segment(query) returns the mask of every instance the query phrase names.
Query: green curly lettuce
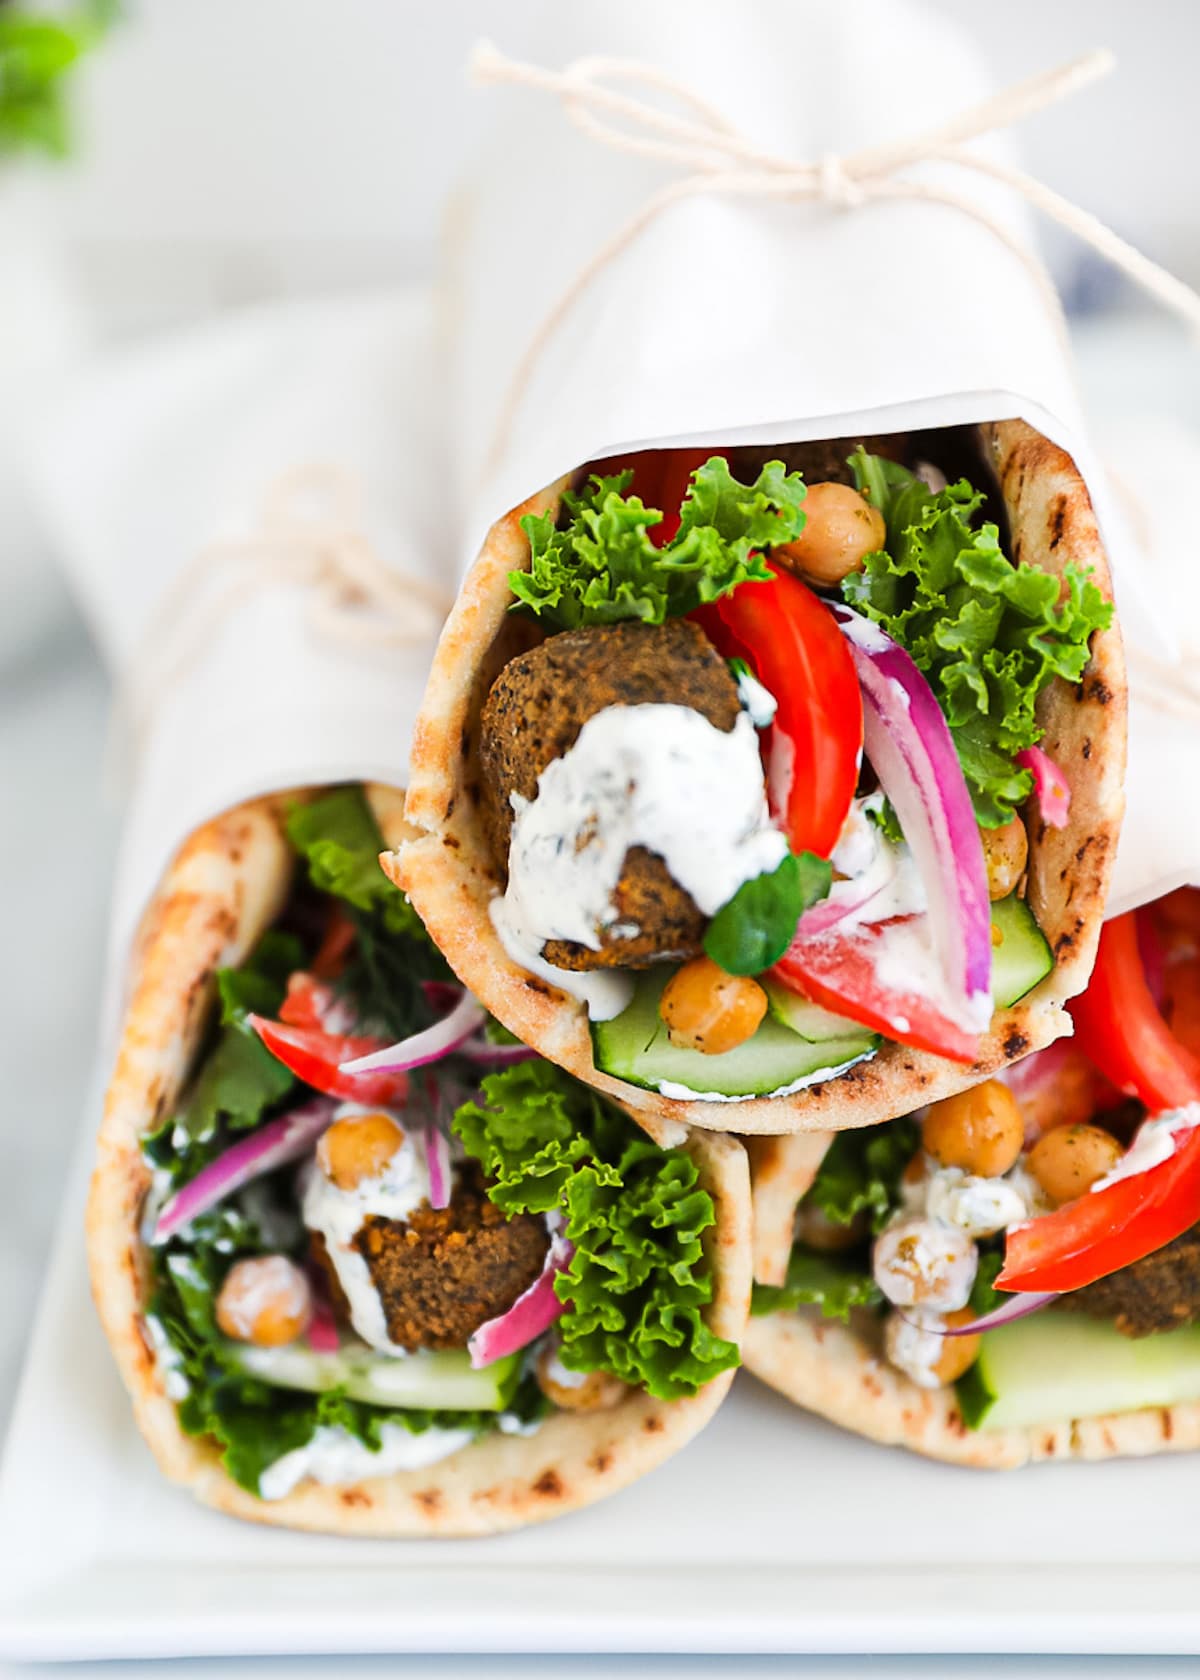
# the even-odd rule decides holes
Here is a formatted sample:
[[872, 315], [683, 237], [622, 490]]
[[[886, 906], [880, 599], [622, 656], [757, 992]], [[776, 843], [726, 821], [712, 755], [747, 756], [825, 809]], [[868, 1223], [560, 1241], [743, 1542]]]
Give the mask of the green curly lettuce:
[[289, 842], [305, 860], [311, 884], [318, 890], [339, 898], [356, 911], [378, 917], [388, 932], [427, 940], [424, 927], [407, 898], [382, 871], [378, 860], [385, 843], [361, 786], [347, 784], [311, 802], [293, 807], [286, 824]]
[[709, 1330], [701, 1312], [712, 1296], [712, 1279], [701, 1239], [716, 1221], [712, 1197], [699, 1186], [696, 1163], [682, 1150], [664, 1150], [647, 1139], [621, 1111], [547, 1061], [528, 1060], [485, 1078], [480, 1101], [465, 1102], [456, 1112], [452, 1128], [492, 1181], [489, 1198], [507, 1214], [561, 1212], [575, 1255], [556, 1281], [556, 1292], [569, 1309], [559, 1321], [563, 1364], [575, 1371], [605, 1370], [665, 1401], [693, 1394], [720, 1373], [738, 1365], [738, 1349]]
[[761, 549], [795, 539], [803, 529], [805, 487], [799, 474], [788, 473], [780, 461], [765, 464], [752, 486], [735, 481], [724, 458], [716, 455], [697, 469], [682, 505], [678, 532], [660, 549], [649, 534], [665, 517], [635, 496], [625, 496], [633, 475], [594, 476], [582, 490], [564, 494], [566, 523], [558, 525], [553, 514], [528, 515], [521, 521], [531, 548], [530, 568], [509, 573], [517, 608], [528, 609], [556, 630], [634, 620], [655, 626], [723, 596], [746, 580], [770, 580]]
[[1088, 663], [1091, 634], [1111, 625], [1113, 610], [1087, 572], [1068, 564], [1061, 578], [1026, 563], [1015, 565], [1004, 555], [995, 523], [974, 523], [985, 496], [963, 479], [936, 492], [904, 467], [858, 449], [850, 460], [858, 488], [883, 512], [887, 526], [887, 549], [867, 556], [863, 570], [849, 575], [842, 585], [846, 602], [875, 622], [907, 650], [927, 679], [947, 720], [980, 824], [988, 828], [1005, 825], [1034, 790], [1031, 773], [1015, 764], [1015, 755], [1038, 741], [1042, 733], [1035, 719], [1036, 700], [1055, 676], [1076, 684]]

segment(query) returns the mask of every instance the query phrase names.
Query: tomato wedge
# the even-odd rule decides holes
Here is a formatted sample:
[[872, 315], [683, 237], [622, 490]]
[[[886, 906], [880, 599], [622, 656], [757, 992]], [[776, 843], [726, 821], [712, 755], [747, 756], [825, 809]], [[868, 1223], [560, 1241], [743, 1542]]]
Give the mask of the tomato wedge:
[[1179, 1135], [1174, 1154], [1167, 1161], [1098, 1191], [1090, 1192], [1054, 1212], [1015, 1227], [1008, 1233], [1004, 1268], [996, 1280], [997, 1289], [1012, 1291], [1070, 1291], [1107, 1276], [1160, 1249], [1200, 1221], [1200, 1127], [1194, 1127]]
[[[1165, 1246], [1200, 1220], [1200, 1125], [1176, 1132], [1174, 1152], [1167, 1160], [1100, 1190], [1088, 1192], [1054, 1212], [1011, 1229], [1007, 1239], [1004, 1269], [995, 1282], [999, 1289], [1026, 1291], [1071, 1291], [1112, 1273]], [[1139, 953], [1137, 918], [1133, 913], [1112, 919], [1103, 929], [1095, 968], [1086, 992], [1070, 1004], [1079, 1045], [1106, 1077], [1123, 1092], [1139, 1097], [1153, 1116], [1200, 1102], [1200, 1061], [1174, 1037], [1155, 1005]]]
[[343, 1073], [338, 1064], [384, 1049], [389, 1040], [371, 1035], [345, 1035], [327, 1032], [318, 1027], [291, 1025], [250, 1013], [247, 1019], [268, 1050], [306, 1084], [323, 1094], [365, 1104], [396, 1105], [405, 1102], [409, 1083], [407, 1074], [379, 1072]]
[[296, 971], [289, 977], [286, 995], [279, 1010], [279, 1020], [291, 1026], [319, 1029], [328, 1033], [346, 1031], [354, 1025], [354, 1012], [346, 1000], [339, 998], [333, 988], [308, 971]]
[[311, 973], [320, 979], [328, 981], [337, 978], [342, 972], [353, 948], [356, 932], [354, 924], [347, 913], [336, 902], [330, 905], [329, 916], [320, 946], [311, 963]]
[[1102, 929], [1096, 964], [1086, 991], [1069, 1005], [1079, 1046], [1099, 1070], [1124, 1093], [1140, 1098], [1152, 1115], [1200, 1099], [1200, 1061], [1179, 1042], [1161, 1015], [1148, 985], [1140, 951], [1136, 913], [1131, 912], [1108, 921]]
[[774, 581], [742, 583], [733, 593], [693, 614], [723, 657], [743, 657], [777, 701], [776, 717], [766, 733], [769, 794], [773, 817], [782, 824], [793, 850], [829, 857], [837, 842], [855, 794], [863, 739], [862, 698], [850, 648], [824, 602], [796, 576], [773, 566]]
[[907, 993], [882, 985], [878, 975], [881, 942], [887, 938], [888, 929], [913, 918], [896, 918], [855, 928], [852, 934], [839, 936], [836, 929], [809, 938], [799, 934], [769, 975], [833, 1012], [863, 1024], [897, 1042], [962, 1063], [972, 1063], [978, 1054], [978, 1038], [944, 1015], [931, 1000], [919, 993]]

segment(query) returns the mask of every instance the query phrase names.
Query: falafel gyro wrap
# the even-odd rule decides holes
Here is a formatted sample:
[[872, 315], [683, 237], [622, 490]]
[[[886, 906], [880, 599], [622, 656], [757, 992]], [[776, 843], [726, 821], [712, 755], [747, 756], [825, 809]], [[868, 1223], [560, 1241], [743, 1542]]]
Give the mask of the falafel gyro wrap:
[[203, 826], [183, 845], [149, 906], [135, 950], [132, 990], [105, 1110], [88, 1210], [88, 1253], [95, 1300], [142, 1429], [164, 1473], [206, 1503], [250, 1520], [352, 1535], [466, 1535], [505, 1530], [576, 1508], [628, 1484], [684, 1444], [712, 1415], [730, 1384], [749, 1301], [749, 1183], [744, 1151], [733, 1139], [698, 1136], [671, 1150], [653, 1143], [624, 1111], [505, 1034], [453, 977], [376, 858], [403, 833], [402, 796], [389, 788], [349, 786], [245, 803]]
[[1126, 682], [1105, 557], [1087, 490], [1071, 459], [1022, 421], [769, 449], [647, 452], [592, 467], [516, 508], [492, 529], [444, 629], [415, 734], [407, 810], [413, 833], [386, 863], [462, 982], [518, 1037], [659, 1129], [676, 1123], [748, 1133], [836, 1130], [875, 1123], [965, 1088], [1070, 1030], [1064, 1004], [1084, 986], [1093, 959], [1122, 810]]
[[1010, 1467], [1041, 1459], [1096, 1458], [1200, 1448], [1200, 890], [1187, 888], [1105, 924], [1089, 988], [1071, 1004], [1077, 1032], [992, 1079], [885, 1125], [832, 1138], [824, 1154], [813, 1137], [754, 1140], [755, 1292], [743, 1353], [747, 1368], [803, 1407], [877, 1441], [974, 1467]]

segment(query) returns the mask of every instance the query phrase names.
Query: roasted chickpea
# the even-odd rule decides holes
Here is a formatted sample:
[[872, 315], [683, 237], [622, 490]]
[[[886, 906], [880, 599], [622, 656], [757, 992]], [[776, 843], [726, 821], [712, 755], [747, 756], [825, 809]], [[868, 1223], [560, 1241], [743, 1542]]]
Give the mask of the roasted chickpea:
[[322, 1136], [316, 1150], [318, 1164], [327, 1177], [340, 1189], [351, 1190], [364, 1180], [376, 1177], [406, 1141], [403, 1128], [385, 1112], [369, 1112], [344, 1117], [334, 1122]]
[[1021, 816], [1015, 816], [1010, 822], [1000, 827], [980, 829], [990, 901], [1003, 899], [1016, 889], [1025, 871], [1028, 858], [1028, 838]]
[[809, 485], [804, 504], [806, 519], [804, 530], [795, 541], [777, 548], [772, 553], [786, 566], [813, 583], [826, 586], [838, 585], [851, 571], [861, 570], [865, 556], [882, 548], [886, 539], [885, 517], [851, 486], [830, 481]]
[[216, 1302], [216, 1320], [221, 1331], [233, 1339], [265, 1347], [283, 1346], [297, 1339], [307, 1329], [312, 1309], [311, 1289], [305, 1273], [283, 1254], [237, 1260], [225, 1277]]
[[[982, 1335], [944, 1337], [941, 1355], [931, 1367], [940, 1384], [947, 1385], [953, 1383], [967, 1371], [977, 1358], [982, 1344]], [[947, 1327], [956, 1328], [971, 1322], [975, 1315], [968, 1306], [945, 1315], [944, 1323]]]
[[943, 1166], [957, 1167], [974, 1176], [989, 1178], [1002, 1176], [1016, 1163], [1023, 1143], [1024, 1127], [1021, 1112], [1012, 1091], [998, 1080], [989, 1080], [930, 1105], [922, 1126], [923, 1149]]
[[764, 989], [751, 977], [729, 975], [708, 957], [702, 956], [689, 961], [674, 974], [662, 993], [659, 1009], [672, 1045], [709, 1054], [722, 1054], [737, 1047], [753, 1035], [766, 1014], [767, 998]]
[[536, 1380], [544, 1395], [561, 1410], [590, 1412], [613, 1408], [622, 1400], [628, 1391], [627, 1385], [611, 1374], [600, 1370], [583, 1373], [568, 1371], [560, 1362], [558, 1345], [552, 1343], [538, 1356], [535, 1367]]
[[920, 1306], [943, 1311], [957, 1310], [967, 1304], [977, 1271], [978, 1255], [974, 1241], [961, 1230], [940, 1221], [917, 1216], [901, 1219], [886, 1228], [875, 1242], [872, 1264], [874, 1279], [887, 1299], [901, 1308]]
[[1056, 1126], [1040, 1138], [1029, 1153], [1027, 1160], [1028, 1169], [1050, 1198], [1060, 1204], [1071, 1201], [1087, 1192], [1094, 1183], [1114, 1167], [1124, 1152], [1121, 1143], [1107, 1130], [1091, 1124]]

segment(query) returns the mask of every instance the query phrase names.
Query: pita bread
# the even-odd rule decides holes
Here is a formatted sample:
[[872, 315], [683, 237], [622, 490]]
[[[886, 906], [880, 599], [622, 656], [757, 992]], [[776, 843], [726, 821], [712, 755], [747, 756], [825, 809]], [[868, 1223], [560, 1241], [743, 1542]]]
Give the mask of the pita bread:
[[[929, 1457], [976, 1468], [1010, 1468], [1045, 1459], [1097, 1459], [1200, 1448], [1200, 1403], [1045, 1423], [1034, 1428], [970, 1429], [962, 1419], [953, 1388], [923, 1389], [889, 1363], [883, 1353], [881, 1320], [869, 1312], [852, 1313], [850, 1325], [823, 1318], [817, 1308], [750, 1318], [742, 1346], [744, 1368], [801, 1407], [880, 1444], [903, 1446]], [[801, 1134], [787, 1137], [749, 1139], [754, 1219], [754, 1281], [779, 1286], [785, 1281], [797, 1207], [811, 1186], [829, 1140]]]
[[[306, 1483], [281, 1500], [265, 1502], [241, 1489], [222, 1469], [217, 1444], [182, 1433], [141, 1317], [149, 1280], [138, 1221], [150, 1177], [138, 1141], [176, 1102], [191, 1072], [213, 996], [213, 973], [220, 965], [241, 962], [284, 905], [294, 861], [282, 830], [283, 798], [242, 805], [201, 828], [187, 841], [164, 878], [145, 918], [134, 956], [132, 993], [105, 1107], [87, 1213], [87, 1242], [93, 1295], [139, 1423], [163, 1473], [210, 1506], [253, 1521], [347, 1535], [408, 1536], [482, 1535], [515, 1528], [590, 1504], [637, 1479], [684, 1445], [712, 1416], [729, 1388], [733, 1372], [722, 1374], [694, 1398], [667, 1403], [634, 1393], [610, 1411], [587, 1414], [556, 1413], [531, 1437], [492, 1435], [427, 1468], [335, 1486]], [[734, 1139], [698, 1135], [684, 1142], [717, 1206], [710, 1253], [715, 1288], [705, 1319], [717, 1335], [738, 1342], [749, 1305], [749, 1179], [744, 1151]], [[403, 838], [402, 799], [394, 790], [371, 788], [372, 803], [390, 846]]]
[[[487, 906], [503, 884], [485, 835], [479, 811], [478, 725], [482, 704], [496, 675], [532, 630], [510, 614], [509, 572], [529, 564], [520, 518], [556, 504], [565, 480], [505, 515], [490, 532], [442, 634], [414, 739], [407, 815], [417, 834], [383, 865], [412, 898], [430, 932], [461, 980], [517, 1035], [574, 1074], [627, 1106], [655, 1136], [681, 1124], [744, 1134], [837, 1130], [879, 1122], [968, 1086], [1072, 1030], [1063, 1004], [1082, 989], [1091, 970], [1122, 816], [1127, 682], [1118, 628], [1094, 637], [1091, 661], [1079, 686], [1055, 680], [1038, 703], [1046, 751], [1061, 765], [1073, 793], [1069, 822], [1061, 831], [1030, 821], [1029, 901], [1055, 955], [1055, 969], [1014, 1008], [997, 1012], [975, 1063], [967, 1067], [893, 1044], [829, 1081], [790, 1095], [732, 1102], [680, 1101], [629, 1085], [595, 1069], [585, 1006], [517, 966], [506, 954], [491, 925]], [[992, 465], [1009, 520], [1012, 556], [1060, 576], [1068, 562], [1091, 568], [1104, 594], [1111, 595], [1107, 563], [1087, 491], [1071, 459], [1021, 421], [981, 426], [980, 445]]]
[[878, 1321], [865, 1314], [848, 1325], [821, 1318], [815, 1308], [749, 1319], [743, 1341], [744, 1367], [799, 1406], [880, 1444], [904, 1447], [928, 1457], [974, 1468], [1004, 1469], [1044, 1460], [1094, 1460], [1200, 1448], [1200, 1403], [1049, 1422], [1031, 1428], [969, 1429], [959, 1413], [953, 1388], [922, 1389], [888, 1363], [882, 1352]]

